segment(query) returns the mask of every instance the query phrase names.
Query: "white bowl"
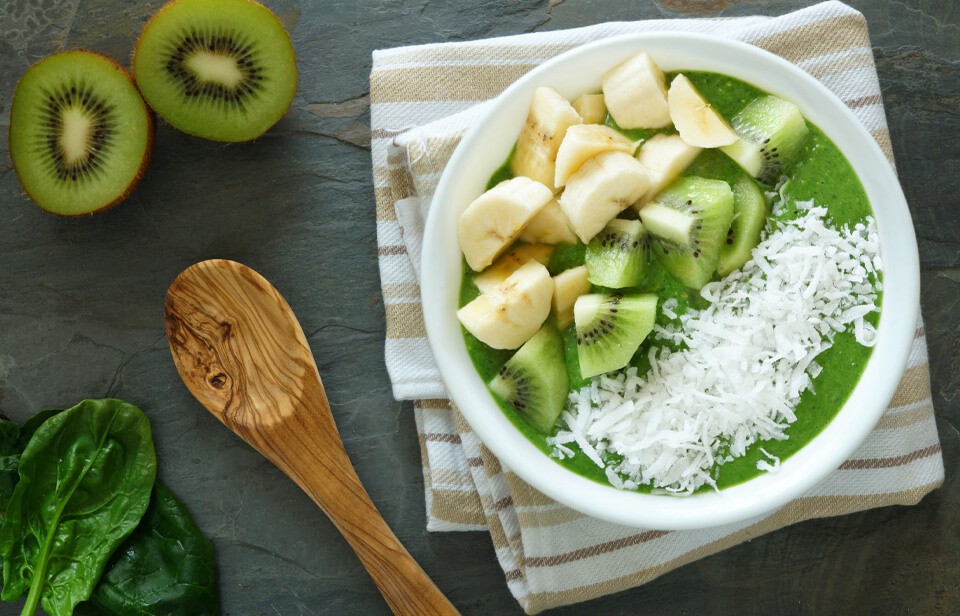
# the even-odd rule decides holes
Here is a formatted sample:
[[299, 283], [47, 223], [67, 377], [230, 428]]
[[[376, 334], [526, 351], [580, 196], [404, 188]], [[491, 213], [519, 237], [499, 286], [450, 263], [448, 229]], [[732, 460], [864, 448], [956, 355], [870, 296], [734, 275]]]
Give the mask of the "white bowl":
[[[505, 466], [542, 493], [569, 507], [596, 518], [631, 526], [668, 530], [703, 528], [740, 521], [772, 511], [805, 493], [847, 459], [871, 431], [889, 403], [904, 370], [919, 315], [919, 263], [912, 222], [902, 191], [887, 159], [861, 123], [839, 99], [818, 81], [791, 63], [755, 47], [728, 39], [684, 33], [652, 33], [616, 37], [577, 48], [538, 66], [505, 90], [482, 119], [466, 134], [443, 173], [427, 221], [422, 259], [422, 302], [428, 337], [443, 379], [453, 400], [477, 435]], [[764, 473], [740, 485], [684, 497], [643, 494], [615, 489], [575, 474], [541, 452], [510, 423], [493, 399], [471, 363], [456, 314], [461, 277], [461, 252], [456, 238], [459, 213], [483, 191], [490, 176], [507, 157], [523, 125], [533, 91], [540, 86], [551, 86], [571, 100], [587, 91], [599, 91], [602, 73], [640, 50], [646, 50], [665, 71], [696, 70], [724, 73], [797, 103], [805, 117], [824, 131], [845, 154], [864, 185], [878, 224], [884, 272], [884, 292], [876, 346], [860, 380], [846, 404], [822, 432], [782, 464], [776, 473]]]

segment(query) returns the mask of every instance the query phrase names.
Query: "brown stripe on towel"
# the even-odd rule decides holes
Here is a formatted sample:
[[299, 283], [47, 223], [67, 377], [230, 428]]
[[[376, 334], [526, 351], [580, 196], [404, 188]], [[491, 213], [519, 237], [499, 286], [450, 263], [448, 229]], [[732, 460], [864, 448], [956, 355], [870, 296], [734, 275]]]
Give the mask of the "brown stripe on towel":
[[415, 400], [414, 405], [425, 409], [438, 410], [451, 410], [450, 401], [446, 399], [424, 399], [420, 400]]
[[939, 443], [932, 445], [905, 455], [889, 458], [855, 459], [848, 460], [839, 466], [839, 470], [855, 470], [888, 468], [907, 465], [919, 459], [935, 455], [941, 451], [941, 447]]
[[548, 567], [571, 562], [626, 548], [658, 539], [671, 533], [668, 531], [661, 531], [651, 530], [613, 541], [607, 542], [561, 554], [543, 557], [527, 557], [526, 562], [529, 567]]
[[524, 578], [524, 574], [518, 570], [514, 569], [505, 572], [505, 577], [508, 582], [520, 580]]
[[844, 101], [849, 108], [854, 109], [871, 105], [882, 104], [882, 96], [878, 94], [876, 95], [871, 95]]
[[422, 437], [424, 441], [437, 442], [443, 442], [457, 444], [461, 444], [461, 439], [458, 434], [438, 433], [424, 433]]
[[378, 256], [387, 256], [406, 255], [407, 251], [406, 246], [402, 245], [382, 245], [378, 247]]

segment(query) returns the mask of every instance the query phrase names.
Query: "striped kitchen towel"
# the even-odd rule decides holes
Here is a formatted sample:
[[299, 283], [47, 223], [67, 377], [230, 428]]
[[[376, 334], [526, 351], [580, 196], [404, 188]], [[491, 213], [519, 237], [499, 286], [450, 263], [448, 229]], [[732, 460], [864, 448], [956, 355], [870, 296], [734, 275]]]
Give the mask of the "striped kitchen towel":
[[521, 75], [549, 58], [584, 43], [620, 34], [666, 30], [704, 32], [746, 41], [786, 58], [816, 77], [849, 105], [893, 162], [877, 76], [864, 17], [841, 2], [827, 2], [779, 17], [665, 20], [601, 24], [573, 30], [530, 34], [481, 41], [428, 45], [375, 51], [371, 76], [371, 125], [380, 272], [386, 315], [386, 361], [396, 399], [413, 401], [423, 460], [428, 530], [489, 530], [509, 588], [527, 613], [590, 599], [641, 584], [675, 568], [754, 537], [803, 520], [848, 513], [891, 504], [913, 504], [942, 483], [944, 470], [931, 399], [926, 342], [921, 323], [918, 327], [908, 367], [890, 408], [856, 454], [811, 492], [777, 511], [736, 524], [706, 530], [674, 532], [623, 527], [589, 518], [549, 500], [502, 467], [449, 402], [425, 337], [418, 286], [420, 245], [424, 223], [440, 173], [467, 128], [481, 115], [487, 103]]

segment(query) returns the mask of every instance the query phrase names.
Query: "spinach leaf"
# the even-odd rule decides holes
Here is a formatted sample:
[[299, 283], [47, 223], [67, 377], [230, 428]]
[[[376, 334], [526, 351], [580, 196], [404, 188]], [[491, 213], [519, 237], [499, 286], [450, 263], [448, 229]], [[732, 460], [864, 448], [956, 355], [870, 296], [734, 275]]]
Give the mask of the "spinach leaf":
[[13, 422], [4, 416], [0, 414], [0, 455], [7, 455], [13, 453], [17, 453], [17, 445], [20, 432], [20, 428]]
[[157, 616], [219, 616], [220, 610], [215, 556], [213, 547], [197, 526], [184, 506], [167, 487], [157, 481], [150, 504], [139, 525], [113, 555], [89, 602], [79, 605], [76, 615]]
[[20, 429], [16, 423], [10, 421], [4, 417], [0, 415], [0, 522], [2, 522], [9, 501], [19, 478], [18, 473], [19, 459], [22, 448], [18, 444]]
[[18, 445], [21, 452], [25, 449], [30, 440], [39, 427], [48, 419], [64, 411], [64, 409], [49, 409], [38, 412], [28, 419], [19, 429]]
[[3, 560], [3, 586], [0, 598], [13, 602], [28, 590], [23, 614], [33, 614], [40, 603], [50, 616], [66, 616], [72, 613], [74, 606], [90, 596], [114, 550], [136, 527], [147, 507], [156, 475], [156, 460], [149, 422], [145, 415], [133, 405], [119, 400], [107, 399], [85, 401], [44, 421], [36, 430], [20, 457], [19, 477], [0, 529], [0, 556]]
[[32, 417], [21, 427], [0, 414], [0, 525], [2, 523], [8, 504], [19, 478], [19, 464], [20, 456], [36, 429], [51, 416], [60, 413], [64, 409], [52, 409], [39, 412]]

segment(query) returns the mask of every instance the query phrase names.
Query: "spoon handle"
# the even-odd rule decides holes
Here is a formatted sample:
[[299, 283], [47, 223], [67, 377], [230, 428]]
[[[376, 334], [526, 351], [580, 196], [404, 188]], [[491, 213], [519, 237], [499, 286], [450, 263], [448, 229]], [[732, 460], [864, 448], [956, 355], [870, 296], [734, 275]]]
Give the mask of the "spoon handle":
[[275, 424], [269, 430], [270, 439], [262, 439], [231, 427], [299, 485], [327, 514], [355, 551], [396, 615], [450, 615], [459, 613], [406, 550], [388, 526], [363, 487], [342, 445], [321, 385], [313, 391], [305, 391], [303, 399], [306, 406], [286, 420]]

